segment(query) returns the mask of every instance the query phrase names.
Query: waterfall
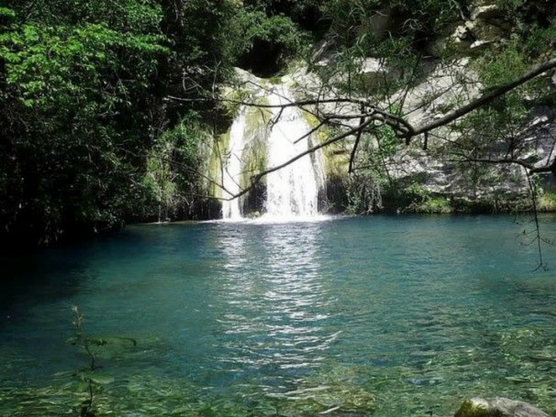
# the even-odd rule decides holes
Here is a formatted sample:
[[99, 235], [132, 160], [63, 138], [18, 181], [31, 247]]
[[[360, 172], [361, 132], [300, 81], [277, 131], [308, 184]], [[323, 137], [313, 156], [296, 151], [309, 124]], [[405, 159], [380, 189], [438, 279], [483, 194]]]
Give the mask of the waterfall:
[[[240, 192], [240, 185], [242, 165], [245, 142], [246, 112], [246, 108], [240, 108], [239, 113], [236, 117], [233, 123], [230, 131], [228, 148], [223, 168], [222, 183], [224, 190], [222, 190], [222, 198], [228, 198]], [[234, 220], [241, 219], [240, 201], [239, 197], [229, 201], [223, 199], [222, 206], [222, 210], [223, 218]]]
[[[256, 130], [258, 138], [251, 137], [254, 129], [247, 124], [253, 123], [250, 116], [249, 123], [245, 114], [250, 110], [245, 107], [240, 108], [231, 128], [223, 172], [223, 186], [231, 194], [239, 194], [242, 174], [246, 171], [245, 164], [250, 142], [262, 137], [266, 150], [266, 168], [276, 167], [305, 151], [317, 140], [309, 134], [311, 127], [296, 106], [282, 108], [272, 108], [272, 118], [267, 129]], [[266, 202], [262, 219], [273, 221], [310, 218], [318, 215], [318, 201], [319, 191], [324, 185], [324, 173], [320, 152], [300, 158], [293, 163], [266, 176]], [[262, 95], [272, 106], [285, 104], [293, 101], [288, 89], [284, 84], [273, 86], [272, 92], [265, 91]], [[224, 219], [237, 220], [242, 218], [240, 198], [229, 201], [223, 201], [222, 212]], [[229, 194], [224, 190], [221, 197], [228, 198]], [[301, 137], [308, 136], [296, 143]]]
[[[271, 173], [267, 176], [267, 193], [266, 216], [271, 217], [286, 218], [294, 216], [308, 217], [318, 215], [318, 197], [322, 170], [319, 157], [312, 158], [308, 155], [279, 170]], [[270, 135], [268, 139], [268, 167], [276, 167], [308, 149], [310, 145], [311, 137], [307, 137], [296, 143], [298, 139], [308, 134], [312, 128], [304, 119], [299, 109], [293, 106], [286, 107], [282, 112], [280, 108], [273, 108], [274, 117]], [[293, 101], [286, 87], [280, 84], [269, 97], [270, 105], [281, 105]]]

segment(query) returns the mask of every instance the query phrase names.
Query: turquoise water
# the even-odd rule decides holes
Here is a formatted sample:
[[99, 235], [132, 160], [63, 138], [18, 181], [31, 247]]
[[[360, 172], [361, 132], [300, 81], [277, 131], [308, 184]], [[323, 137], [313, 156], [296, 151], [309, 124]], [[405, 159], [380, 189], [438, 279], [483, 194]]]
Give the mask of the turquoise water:
[[[521, 245], [533, 236], [520, 234], [532, 224], [515, 224], [513, 217], [395, 217], [381, 216], [288, 224], [206, 223], [132, 226], [111, 237], [39, 251], [28, 256], [5, 255], [2, 268], [3, 291], [0, 297], [0, 416], [71, 415], [86, 395], [73, 374], [88, 363], [79, 348], [67, 342], [73, 333], [71, 305], [77, 305], [84, 314], [87, 334], [135, 338], [136, 343], [99, 356], [100, 371], [113, 377], [112, 383], [97, 387], [95, 405], [98, 415], [111, 411], [115, 415], [141, 416], [162, 415], [316, 415], [324, 410], [388, 417], [433, 415], [451, 416], [465, 397], [502, 395], [535, 403], [553, 412], [556, 404], [556, 247], [545, 246], [545, 259], [551, 269], [534, 271], [538, 263], [536, 245]], [[556, 228], [555, 219], [545, 218], [541, 229], [550, 238]]]

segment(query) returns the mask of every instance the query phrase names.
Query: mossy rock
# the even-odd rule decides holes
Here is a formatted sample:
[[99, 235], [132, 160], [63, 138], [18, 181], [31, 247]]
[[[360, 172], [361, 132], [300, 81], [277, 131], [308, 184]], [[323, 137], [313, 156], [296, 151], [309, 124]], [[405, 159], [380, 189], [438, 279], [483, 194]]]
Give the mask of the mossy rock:
[[556, 193], [552, 191], [547, 191], [539, 196], [537, 206], [539, 211], [544, 212], [556, 212]]
[[213, 197], [220, 197], [221, 193], [221, 189], [216, 184], [222, 184], [222, 164], [223, 158], [229, 146], [230, 137], [230, 133], [229, 131], [215, 138], [212, 148], [208, 165], [208, 176], [210, 180], [207, 180], [207, 186], [209, 191], [209, 195]]
[[455, 417], [506, 417], [498, 410], [493, 410], [486, 408], [484, 408], [481, 404], [477, 403], [474, 400], [464, 401], [459, 410], [455, 413]]
[[550, 417], [548, 414], [525, 402], [513, 400], [501, 397], [498, 397], [488, 400], [480, 398], [475, 398], [465, 401], [461, 406], [459, 410], [455, 413], [455, 417]]
[[[244, 134], [246, 139], [242, 157], [243, 163], [243, 174], [240, 180], [240, 184], [242, 188], [250, 185], [252, 176], [265, 170], [267, 163], [267, 138], [269, 134], [269, 123], [272, 117], [272, 112], [267, 109], [252, 107], [247, 109], [246, 118], [246, 125]], [[268, 104], [268, 99], [262, 99], [260, 104]]]

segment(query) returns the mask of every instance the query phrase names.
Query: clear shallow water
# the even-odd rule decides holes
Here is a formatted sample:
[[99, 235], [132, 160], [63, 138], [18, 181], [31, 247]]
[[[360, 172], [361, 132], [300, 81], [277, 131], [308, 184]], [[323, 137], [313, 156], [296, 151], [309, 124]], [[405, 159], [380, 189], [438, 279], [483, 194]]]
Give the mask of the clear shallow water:
[[[537, 262], [536, 246], [522, 246], [516, 238], [524, 226], [515, 224], [512, 217], [385, 217], [379, 216], [292, 224], [210, 223], [132, 226], [112, 237], [38, 252], [31, 257], [8, 256], [1, 271], [4, 290], [0, 298], [0, 416], [54, 415], [72, 410], [83, 398], [70, 373], [86, 365], [86, 358], [66, 341], [72, 334], [70, 306], [77, 304], [86, 316], [86, 329], [91, 335], [133, 337], [139, 345], [99, 360], [104, 372], [114, 376], [114, 382], [99, 389], [97, 408], [121, 415], [283, 415], [315, 415], [327, 409], [386, 417], [452, 414], [465, 397], [502, 395], [527, 400], [554, 412], [556, 403], [556, 247], [546, 247], [545, 256], [551, 270], [533, 272]], [[549, 237], [556, 228], [556, 220], [547, 218], [542, 228]]]

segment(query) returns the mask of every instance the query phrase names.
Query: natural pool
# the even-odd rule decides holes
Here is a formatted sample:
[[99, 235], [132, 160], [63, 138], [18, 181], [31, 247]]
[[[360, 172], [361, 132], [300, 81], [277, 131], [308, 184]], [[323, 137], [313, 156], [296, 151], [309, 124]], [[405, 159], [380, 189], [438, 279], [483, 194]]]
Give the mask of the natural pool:
[[[29, 255], [3, 255], [0, 303], [0, 416], [73, 415], [87, 394], [71, 374], [87, 364], [86, 357], [66, 340], [73, 335], [71, 306], [77, 304], [86, 317], [85, 326], [90, 335], [136, 338], [138, 346], [128, 345], [103, 353], [98, 362], [113, 381], [98, 386], [95, 396], [97, 415], [134, 416], [182, 415], [187, 416], [312, 416], [333, 408], [338, 413], [388, 417], [452, 415], [465, 397], [501, 395], [528, 401], [552, 413], [556, 408], [556, 247], [545, 247], [545, 259], [551, 269], [533, 271], [537, 265], [536, 245], [522, 246], [530, 237], [519, 234], [532, 225], [515, 224], [513, 217], [380, 216], [279, 224], [235, 223], [202, 223], [132, 226], [110, 237], [77, 244], [59, 246]], [[542, 228], [549, 238], [556, 229], [556, 218], [544, 218]]]

